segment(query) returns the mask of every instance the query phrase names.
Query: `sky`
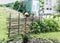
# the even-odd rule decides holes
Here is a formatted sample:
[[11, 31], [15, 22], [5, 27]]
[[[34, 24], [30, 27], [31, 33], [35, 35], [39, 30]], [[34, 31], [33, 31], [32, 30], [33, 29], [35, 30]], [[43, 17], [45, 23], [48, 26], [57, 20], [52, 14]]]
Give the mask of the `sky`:
[[5, 4], [17, 1], [15, 0], [0, 0], [0, 4]]

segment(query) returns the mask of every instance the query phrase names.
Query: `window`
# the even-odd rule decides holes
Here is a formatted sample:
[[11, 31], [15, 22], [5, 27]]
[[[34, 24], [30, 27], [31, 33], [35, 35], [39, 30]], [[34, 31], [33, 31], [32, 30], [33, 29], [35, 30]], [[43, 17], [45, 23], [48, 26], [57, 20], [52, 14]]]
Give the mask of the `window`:
[[48, 10], [52, 10], [52, 8], [45, 8]]
[[49, 9], [52, 10], [52, 8]]
[[45, 8], [48, 10], [49, 10], [49, 8]]

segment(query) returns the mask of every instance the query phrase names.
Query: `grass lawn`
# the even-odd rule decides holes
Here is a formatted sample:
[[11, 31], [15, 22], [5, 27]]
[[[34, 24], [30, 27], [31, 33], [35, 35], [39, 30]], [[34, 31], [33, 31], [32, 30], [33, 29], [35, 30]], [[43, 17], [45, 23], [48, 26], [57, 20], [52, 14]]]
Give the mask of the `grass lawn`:
[[8, 38], [7, 37], [6, 32], [7, 34], [7, 29], [6, 18], [8, 17], [8, 13], [3, 10], [0, 10], [0, 40]]
[[[6, 10], [6, 7], [4, 7], [5, 8], [5, 10], [3, 8], [0, 8], [0, 40], [7, 39], [7, 33], [8, 31], [7, 31], [8, 29], [7, 29], [8, 24], [7, 24], [7, 19], [9, 17], [9, 12], [4, 11]], [[15, 11], [11, 11], [11, 9], [10, 10], [11, 12], [13, 12], [12, 14], [13, 14], [12, 17], [16, 18], [16, 17], [19, 17], [15, 15], [16, 12]], [[20, 15], [22, 19], [23, 16], [22, 14]], [[7, 9], [8, 11], [9, 9]], [[15, 13], [14, 12], [15, 12]], [[14, 13], [14, 14], [13, 13]]]
[[51, 39], [58, 40], [59, 43], [60, 41], [60, 32], [48, 32], [50, 33], [46, 33], [34, 34], [31, 35], [32, 38], [40, 38], [47, 39]]

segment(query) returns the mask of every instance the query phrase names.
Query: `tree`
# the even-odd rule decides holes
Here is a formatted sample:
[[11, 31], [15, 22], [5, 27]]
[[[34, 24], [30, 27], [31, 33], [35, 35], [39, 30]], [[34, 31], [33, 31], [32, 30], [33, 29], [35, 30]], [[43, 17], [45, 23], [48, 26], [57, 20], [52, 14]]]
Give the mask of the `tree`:
[[26, 5], [22, 2], [20, 2], [16, 1], [13, 7], [13, 9], [14, 9], [20, 12], [25, 13], [26, 11]]
[[60, 12], [60, 0], [57, 0], [57, 4], [55, 8], [57, 12]]
[[44, 9], [44, 0], [40, 0], [40, 11], [43, 11]]

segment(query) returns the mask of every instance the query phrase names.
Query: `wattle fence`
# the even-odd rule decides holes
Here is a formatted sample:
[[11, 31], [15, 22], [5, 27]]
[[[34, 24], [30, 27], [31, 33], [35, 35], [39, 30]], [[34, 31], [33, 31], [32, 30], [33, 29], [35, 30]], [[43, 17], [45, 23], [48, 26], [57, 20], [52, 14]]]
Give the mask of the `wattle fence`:
[[[13, 36], [11, 35], [15, 35], [24, 34], [22, 33], [26, 30], [23, 30], [26, 28], [25, 24], [26, 26], [27, 24], [27, 31], [30, 25], [31, 26], [30, 24], [33, 23], [33, 21], [45, 19], [43, 18], [50, 18], [54, 19], [53, 16], [55, 15], [40, 15], [40, 17], [34, 17], [34, 15], [31, 17], [26, 17], [28, 18], [25, 17], [21, 18], [20, 13], [16, 16], [18, 17], [12, 18], [12, 14], [9, 14], [8, 23], [8, 37]], [[59, 22], [59, 18], [58, 16], [58, 20]], [[32, 25], [33, 25], [34, 24], [32, 24]]]

